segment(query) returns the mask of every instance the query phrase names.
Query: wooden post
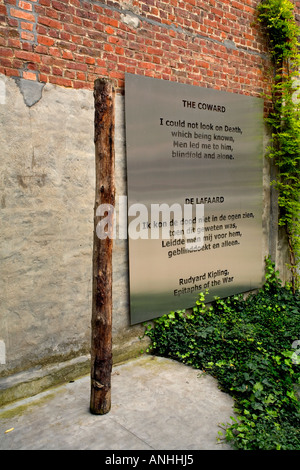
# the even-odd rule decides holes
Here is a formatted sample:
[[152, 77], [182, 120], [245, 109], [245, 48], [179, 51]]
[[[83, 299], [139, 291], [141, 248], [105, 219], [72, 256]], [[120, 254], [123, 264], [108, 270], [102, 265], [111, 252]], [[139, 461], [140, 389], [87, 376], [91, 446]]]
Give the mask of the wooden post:
[[100, 219], [96, 212], [100, 205], [109, 204], [114, 207], [115, 203], [114, 170], [114, 90], [110, 81], [103, 79], [96, 79], [94, 87], [95, 119], [95, 130], [96, 188], [94, 214], [93, 278], [93, 294], [91, 331], [91, 386], [90, 411], [94, 414], [104, 414], [110, 411], [111, 405], [111, 380], [112, 358], [112, 249], [113, 241], [110, 235], [100, 240], [95, 230]]

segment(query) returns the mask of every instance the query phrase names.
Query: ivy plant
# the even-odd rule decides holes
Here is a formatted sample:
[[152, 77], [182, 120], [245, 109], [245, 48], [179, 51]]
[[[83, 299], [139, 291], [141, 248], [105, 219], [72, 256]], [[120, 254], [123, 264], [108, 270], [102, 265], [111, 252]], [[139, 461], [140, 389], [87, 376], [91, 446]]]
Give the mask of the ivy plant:
[[266, 33], [273, 64], [274, 71], [271, 88], [271, 95], [272, 109], [266, 119], [271, 128], [272, 140], [269, 149], [269, 157], [273, 159], [277, 168], [277, 179], [271, 183], [278, 189], [278, 202], [280, 210], [279, 225], [284, 227], [286, 231], [289, 245], [290, 257], [290, 267], [292, 275], [292, 284], [294, 292], [299, 288], [299, 274], [297, 268], [300, 261], [300, 224], [299, 220], [300, 206], [300, 133], [299, 76], [300, 61], [299, 50], [299, 40], [300, 30], [295, 19], [293, 3], [287, 0], [264, 0], [258, 6], [258, 19], [262, 24]]
[[217, 379], [220, 387], [235, 399], [235, 414], [229, 423], [220, 423], [220, 439], [228, 440], [235, 448], [243, 450], [300, 450], [300, 411], [296, 393], [297, 386], [300, 382], [300, 333], [299, 329], [300, 313], [300, 301], [299, 292], [294, 294], [289, 286], [283, 287], [273, 263], [267, 258], [264, 288], [246, 298], [241, 295], [236, 295], [223, 299], [218, 298], [210, 304], [205, 304], [206, 293], [200, 293], [195, 305], [190, 311], [173, 311], [146, 325], [145, 334], [152, 340], [148, 352], [177, 360], [200, 370], [199, 379], [203, 373], [208, 373]]

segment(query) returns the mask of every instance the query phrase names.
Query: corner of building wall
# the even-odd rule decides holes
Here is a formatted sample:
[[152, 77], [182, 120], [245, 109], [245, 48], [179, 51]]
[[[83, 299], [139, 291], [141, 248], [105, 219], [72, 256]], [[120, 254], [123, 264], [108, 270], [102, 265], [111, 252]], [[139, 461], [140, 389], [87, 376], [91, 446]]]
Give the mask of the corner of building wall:
[[[38, 366], [9, 376], [0, 378], [0, 405], [3, 406], [28, 398], [75, 380], [90, 374], [90, 355], [85, 355], [74, 358], [70, 360], [49, 365], [42, 367]], [[141, 330], [135, 328], [133, 333], [128, 331], [124, 338], [122, 334], [116, 335], [113, 347], [113, 367], [143, 355], [149, 343], [149, 338], [138, 336], [138, 333], [142, 334]]]
[[44, 391], [63, 384], [85, 375], [90, 371], [90, 360], [89, 356], [82, 356], [68, 361], [50, 365], [43, 367], [36, 367], [23, 372], [17, 373], [7, 377], [0, 378], [0, 402], [1, 406], [36, 395]]

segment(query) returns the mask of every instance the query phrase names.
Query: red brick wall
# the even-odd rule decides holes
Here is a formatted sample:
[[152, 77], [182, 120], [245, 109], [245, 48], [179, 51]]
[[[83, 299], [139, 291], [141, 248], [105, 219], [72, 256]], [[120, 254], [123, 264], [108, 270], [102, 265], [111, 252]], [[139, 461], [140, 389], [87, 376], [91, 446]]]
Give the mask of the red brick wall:
[[267, 50], [260, 27], [255, 21], [257, 0], [208, 1], [190, 0], [129, 0], [125, 1], [95, 0], [0, 0], [0, 73], [67, 87], [92, 89], [94, 80], [99, 77], [108, 77], [112, 79], [118, 92], [122, 92], [124, 85], [124, 73], [128, 72], [148, 76], [257, 96], [267, 87], [266, 70], [268, 66]]

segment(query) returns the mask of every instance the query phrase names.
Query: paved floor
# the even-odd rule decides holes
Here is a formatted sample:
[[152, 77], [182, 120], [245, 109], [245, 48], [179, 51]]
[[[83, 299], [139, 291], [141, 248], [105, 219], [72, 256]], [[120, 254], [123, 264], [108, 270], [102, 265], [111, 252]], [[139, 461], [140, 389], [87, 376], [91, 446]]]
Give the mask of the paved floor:
[[89, 410], [90, 388], [90, 376], [84, 377], [73, 382], [0, 409], [0, 450], [147, 450], [231, 450], [225, 442], [218, 443], [218, 433], [221, 429], [221, 423], [230, 423], [230, 418], [233, 414], [233, 401], [228, 395], [220, 391], [216, 382], [212, 377], [172, 360], [150, 356], [144, 356], [113, 368], [112, 375], [112, 407], [108, 414], [101, 416], [92, 415]]

